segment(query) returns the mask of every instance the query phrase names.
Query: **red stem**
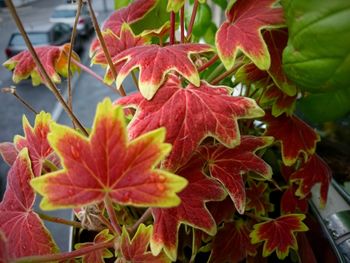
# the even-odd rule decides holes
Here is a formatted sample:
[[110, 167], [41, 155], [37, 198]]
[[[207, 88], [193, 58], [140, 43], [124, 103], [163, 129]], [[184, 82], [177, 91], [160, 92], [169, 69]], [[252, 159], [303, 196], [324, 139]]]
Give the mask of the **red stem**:
[[170, 22], [171, 26], [170, 31], [170, 43], [172, 46], [175, 42], [175, 12], [171, 12], [170, 17]]
[[89, 74], [93, 77], [98, 80], [106, 86], [111, 89], [115, 92], [117, 91], [114, 87], [109, 85], [104, 82], [102, 77], [97, 74], [92, 70], [88, 67], [78, 61], [73, 58], [72, 59], [72, 63], [79, 67], [84, 71]]
[[110, 221], [115, 233], [116, 233], [119, 235], [121, 235], [121, 229], [119, 225], [111, 199], [107, 196], [106, 196], [104, 200], [105, 205]]
[[17, 263], [32, 263], [30, 262], [37, 263], [59, 261], [61, 262], [70, 259], [83, 256], [84, 255], [92, 252], [98, 250], [113, 247], [114, 241], [113, 239], [112, 241], [101, 243], [97, 243], [93, 245], [81, 248], [73, 251], [49, 255], [35, 256], [31, 256], [19, 258], [14, 261]]
[[152, 213], [152, 209], [150, 208], [148, 208], [138, 220], [132, 227], [128, 228], [128, 232], [130, 233], [134, 233], [137, 229], [141, 223], [145, 222], [151, 215]]
[[198, 7], [198, 0], [195, 0], [194, 3], [194, 4], [191, 17], [190, 22], [188, 29], [187, 36], [187, 40], [189, 41], [191, 37], [192, 31], [196, 16]]
[[207, 63], [206, 63], [200, 67], [198, 68], [198, 72], [201, 72], [209, 67], [215, 63], [218, 59], [218, 55], [213, 56]]
[[185, 13], [185, 9], [184, 9], [185, 7], [183, 6], [180, 10], [180, 19], [181, 35], [181, 43], [184, 43], [185, 41], [185, 37], [184, 33], [185, 29], [184, 17]]

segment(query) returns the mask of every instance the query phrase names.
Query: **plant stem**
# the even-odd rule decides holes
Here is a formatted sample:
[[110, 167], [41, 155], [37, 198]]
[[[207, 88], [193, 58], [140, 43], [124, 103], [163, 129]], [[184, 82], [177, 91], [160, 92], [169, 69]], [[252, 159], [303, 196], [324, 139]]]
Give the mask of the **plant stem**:
[[198, 7], [198, 0], [195, 0], [190, 21], [188, 28], [187, 35], [187, 41], [190, 41], [192, 33], [193, 26], [195, 21], [196, 16]]
[[137, 78], [134, 72], [135, 71], [131, 71], [132, 78], [135, 86], [136, 86], [137, 90], [140, 91]]
[[116, 234], [121, 235], [121, 231], [122, 232], [117, 219], [113, 206], [111, 199], [107, 196], [106, 196], [104, 200], [105, 205], [110, 221], [115, 233], [118, 233]]
[[218, 55], [213, 56], [207, 63], [206, 63], [200, 67], [198, 68], [198, 72], [202, 72], [203, 71], [215, 63], [218, 59], [219, 58]]
[[19, 258], [18, 258], [14, 261], [17, 263], [40, 263], [56, 261], [62, 262], [66, 262], [65, 260], [76, 258], [92, 252], [98, 250], [109, 248], [113, 247], [114, 243], [114, 240], [110, 240], [112, 241], [100, 243], [96, 243], [90, 246], [83, 247], [79, 249], [70, 252], [66, 252], [48, 255], [36, 256], [30, 256]]
[[115, 92], [117, 91], [113, 86], [109, 85], [103, 81], [103, 78], [97, 74], [92, 70], [88, 67], [78, 61], [73, 58], [72, 59], [72, 63], [73, 63], [79, 67], [84, 71], [93, 77], [98, 80], [106, 86]]
[[243, 215], [245, 215], [258, 221], [267, 221], [271, 220], [271, 218], [260, 216], [258, 216], [252, 213], [247, 212]]
[[8, 93], [14, 95], [25, 107], [31, 111], [36, 115], [39, 113], [27, 102], [19, 95], [17, 94], [16, 89], [14, 86], [9, 86], [11, 87], [6, 87], [1, 89], [1, 92], [6, 93]]
[[[113, 63], [109, 52], [106, 44], [103, 37], [99, 26], [97, 21], [96, 16], [91, 3], [91, 0], [87, 0], [86, 2], [88, 3], [90, 14], [93, 24], [96, 34], [103, 50], [105, 56], [107, 60], [108, 64], [113, 76], [114, 80], [117, 78], [117, 73]], [[124, 89], [122, 85], [121, 86], [119, 90], [118, 90], [121, 96], [126, 96], [125, 90]]]
[[151, 215], [152, 213], [152, 209], [150, 208], [148, 208], [132, 227], [128, 228], [128, 232], [130, 233], [134, 233], [137, 229], [141, 223], [145, 222]]
[[48, 215], [42, 213], [36, 212], [39, 216], [41, 219], [52, 222], [67, 225], [72, 226], [78, 228], [83, 228], [83, 226], [79, 222], [68, 220], [61, 218], [56, 217], [52, 217]]
[[170, 14], [170, 27], [171, 25], [170, 32], [170, 45], [173, 45], [175, 42], [175, 12], [172, 11]]
[[184, 20], [185, 12], [185, 4], [180, 10], [180, 22], [181, 38], [181, 43], [184, 43], [185, 41], [185, 37], [184, 33], [185, 29], [185, 24]]
[[5, 1], [12, 16], [25, 42], [27, 47], [35, 62], [40, 72], [43, 76], [46, 84], [53, 93], [58, 101], [59, 101], [68, 115], [75, 124], [84, 134], [84, 135], [88, 136], [88, 133], [79, 121], [67, 104], [60, 93], [56, 86], [51, 79], [46, 71], [37, 55], [37, 54], [30, 40], [29, 39], [27, 34], [20, 19], [14, 6], [11, 0], [5, 0]]
[[224, 70], [225, 69], [223, 64], [219, 64], [209, 75], [207, 79], [208, 82], [210, 83], [216, 76], [220, 74], [220, 72]]
[[233, 68], [225, 72], [217, 77], [213, 80], [212, 79], [211, 84], [215, 85], [219, 83], [222, 80], [234, 73], [241, 65], [241, 63], [237, 63]]
[[[78, 21], [80, 16], [82, 5], [82, 0], [78, 0], [78, 5], [76, 14], [72, 31], [70, 42], [70, 46], [69, 48], [67, 68], [68, 72], [67, 80], [68, 98], [67, 103], [71, 110], [73, 109], [72, 100], [72, 96], [71, 77], [71, 63], [72, 53], [76, 36]], [[73, 125], [74, 127], [74, 123], [73, 121]]]

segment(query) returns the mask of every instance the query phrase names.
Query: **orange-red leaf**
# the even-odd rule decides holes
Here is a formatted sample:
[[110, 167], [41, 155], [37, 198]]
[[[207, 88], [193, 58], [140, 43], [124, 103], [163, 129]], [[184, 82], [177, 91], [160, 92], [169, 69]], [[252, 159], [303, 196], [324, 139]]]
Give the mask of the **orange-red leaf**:
[[33, 175], [27, 149], [23, 149], [18, 155], [16, 160], [10, 170], [7, 179], [7, 186], [5, 194], [1, 203], [0, 204], [0, 230], [2, 230], [7, 239], [9, 250], [9, 258], [15, 258], [24, 256], [50, 254], [57, 251], [57, 247], [38, 215], [32, 210], [35, 198], [35, 195], [29, 183]]
[[[121, 237], [120, 245], [120, 249], [122, 256], [127, 262], [158, 263], [167, 263], [172, 261], [167, 257], [165, 253], [161, 253], [157, 255], [152, 255], [151, 251], [148, 250], [151, 236], [152, 232], [152, 225], [146, 227], [144, 224], [140, 224], [136, 233], [131, 240], [128, 232], [124, 226]], [[126, 262], [118, 259], [117, 262]]]
[[273, 137], [265, 137], [243, 136], [239, 145], [231, 149], [227, 148], [220, 144], [212, 146], [204, 146], [199, 149], [200, 154], [208, 163], [209, 170], [212, 177], [216, 178], [222, 184], [229, 194], [237, 210], [240, 214], [244, 213], [246, 199], [245, 186], [242, 175], [250, 171], [257, 173], [267, 179], [271, 179], [272, 171], [271, 167], [259, 157], [255, 153], [256, 151], [269, 145], [273, 142]]
[[284, 22], [282, 8], [273, 6], [278, 2], [275, 0], [237, 0], [229, 9], [226, 14], [227, 19], [220, 27], [216, 35], [216, 44], [219, 56], [227, 69], [231, 69], [234, 65], [236, 56], [239, 50], [241, 51], [251, 59], [258, 68], [265, 70], [269, 69], [270, 65], [270, 56], [266, 45], [261, 34], [261, 30], [265, 28], [269, 28], [281, 26]]
[[98, 105], [94, 122], [90, 136], [86, 138], [78, 132], [68, 127], [56, 124], [52, 124], [50, 133], [48, 137], [50, 143], [61, 159], [63, 169], [34, 179], [30, 182], [38, 192], [44, 196], [40, 206], [45, 209], [50, 209], [68, 207], [77, 207], [100, 202], [108, 198], [115, 202], [125, 205], [166, 207], [179, 205], [180, 200], [176, 194], [186, 186], [186, 180], [169, 172], [155, 168], [158, 164], [171, 150], [171, 145], [164, 143], [165, 135], [165, 128], [153, 131], [143, 135], [132, 141], [128, 139], [122, 107], [113, 107], [110, 99], [106, 99]]
[[[146, 99], [151, 99], [165, 80], [165, 76], [171, 71], [175, 71], [182, 75], [186, 79], [194, 85], [198, 87], [200, 84], [200, 78], [196, 67], [189, 56], [194, 53], [198, 54], [199, 53], [208, 52], [213, 50], [209, 45], [201, 44], [178, 44], [169, 46], [162, 47], [155, 45], [140, 46], [127, 49], [113, 58], [113, 62], [118, 68], [119, 72], [116, 81], [118, 89], [123, 81], [132, 70], [136, 68], [140, 68], [139, 81], [138, 85], [141, 93]], [[111, 82], [108, 78], [109, 73], [107, 70], [106, 81]]]
[[264, 183], [265, 182], [260, 182], [256, 184], [254, 181], [250, 181], [252, 182], [249, 182], [249, 186], [246, 190], [247, 200], [246, 206], [246, 210], [254, 210], [255, 214], [258, 216], [263, 216], [270, 212], [274, 210], [274, 206], [270, 203], [269, 198], [269, 194], [268, 184]]
[[320, 197], [321, 206], [325, 205], [327, 200], [328, 190], [330, 182], [332, 176], [332, 172], [328, 165], [327, 165], [316, 153], [309, 158], [309, 160], [305, 163], [296, 171], [290, 176], [290, 181], [300, 181], [299, 187], [296, 192], [296, 195], [304, 199], [310, 193], [313, 186], [317, 183], [321, 183], [320, 193]]
[[245, 259], [248, 255], [252, 256], [256, 254], [256, 245], [251, 244], [249, 236], [251, 230], [249, 226], [246, 222], [239, 218], [237, 221], [225, 223], [223, 227], [219, 230], [217, 234], [214, 238], [212, 242], [212, 250], [209, 261], [210, 263], [235, 262], [240, 262]]
[[202, 140], [208, 136], [213, 136], [221, 143], [228, 147], [232, 147], [240, 143], [240, 136], [236, 119], [260, 117], [265, 113], [257, 106], [254, 100], [243, 97], [234, 97], [229, 94], [228, 87], [222, 86], [212, 86], [203, 80], [198, 88], [190, 84], [184, 89], [181, 84], [180, 80], [174, 76], [170, 76], [166, 82], [151, 101], [144, 99], [140, 94], [136, 94], [116, 100], [116, 103], [131, 107], [135, 106], [138, 110], [135, 116], [129, 125], [129, 134], [132, 139], [148, 131], [164, 126], [167, 130], [166, 142], [173, 144], [173, 149], [166, 162], [166, 166], [170, 169], [176, 170], [180, 166], [187, 162], [193, 152], [198, 146]]
[[2, 142], [4, 143], [0, 143], [0, 154], [5, 162], [9, 165], [12, 166], [18, 154], [18, 151], [13, 143], [7, 142]]
[[261, 223], [254, 225], [254, 229], [250, 234], [252, 245], [260, 242], [264, 242], [263, 251], [263, 256], [265, 257], [276, 251], [277, 257], [280, 259], [284, 259], [289, 253], [290, 248], [297, 250], [298, 248], [297, 241], [294, 232], [302, 232], [308, 230], [307, 226], [301, 221], [306, 217], [302, 214], [290, 214], [281, 216], [279, 218], [270, 220], [266, 222]]
[[[108, 49], [109, 53], [112, 58], [121, 52], [129, 48], [137, 46], [143, 45], [149, 42], [149, 38], [144, 36], [135, 36], [128, 24], [123, 24], [121, 28], [120, 35], [116, 35], [114, 32], [108, 29], [102, 33], [103, 37]], [[91, 64], [98, 64], [107, 65], [108, 63], [102, 48], [99, 43], [92, 45], [90, 50]]]
[[[50, 46], [36, 47], [35, 50], [38, 56], [38, 57], [49, 76], [54, 82], [60, 83], [61, 81], [60, 75], [66, 77], [68, 74], [68, 56], [69, 44], [66, 44], [62, 46]], [[34, 86], [38, 85], [41, 83], [45, 83], [44, 79], [31, 54], [28, 50], [25, 50], [13, 57], [6, 61], [3, 65], [10, 70], [14, 69], [13, 76], [13, 81], [17, 83], [24, 79], [27, 79], [30, 75], [32, 78], [32, 82]], [[78, 70], [78, 67], [73, 64], [71, 66], [71, 72], [74, 72]], [[73, 52], [72, 57], [76, 60], [80, 60], [77, 54]]]
[[27, 118], [23, 115], [23, 128], [25, 136], [15, 136], [14, 141], [15, 146], [18, 151], [24, 148], [28, 148], [29, 155], [32, 165], [34, 176], [39, 176], [42, 174], [44, 163], [45, 161], [49, 161], [53, 164], [57, 166], [59, 165], [59, 161], [57, 156], [49, 144], [47, 136], [50, 131], [50, 123], [52, 122], [51, 115], [48, 113], [42, 112], [36, 116], [35, 121], [34, 127], [31, 126]]
[[299, 213], [297, 212], [306, 213], [308, 209], [308, 200], [309, 199], [305, 198], [300, 199], [300, 198], [296, 196], [295, 191], [296, 193], [296, 186], [292, 185], [286, 190], [285, 190], [281, 198], [280, 206], [281, 212], [282, 214]]
[[181, 203], [178, 207], [170, 208], [161, 208], [151, 209], [154, 217], [154, 228], [151, 240], [151, 249], [154, 254], [158, 254], [163, 249], [170, 258], [175, 261], [177, 256], [178, 238], [178, 231], [181, 223], [200, 229], [210, 235], [215, 235], [217, 230], [215, 221], [206, 207], [205, 203], [209, 201], [223, 200], [226, 194], [225, 193], [217, 181], [204, 175], [202, 171], [203, 161], [194, 158], [186, 165], [177, 172], [189, 181], [189, 184], [179, 195], [181, 199]]
[[316, 144], [320, 139], [318, 134], [308, 125], [296, 116], [287, 116], [284, 114], [280, 116], [275, 118], [270, 114], [266, 114], [264, 119], [267, 123], [267, 129], [265, 133], [266, 136], [273, 136], [277, 142], [281, 142], [282, 157], [283, 163], [288, 166], [292, 165], [296, 162], [301, 152], [304, 156], [304, 160], [307, 160], [309, 155], [314, 154], [316, 148]]

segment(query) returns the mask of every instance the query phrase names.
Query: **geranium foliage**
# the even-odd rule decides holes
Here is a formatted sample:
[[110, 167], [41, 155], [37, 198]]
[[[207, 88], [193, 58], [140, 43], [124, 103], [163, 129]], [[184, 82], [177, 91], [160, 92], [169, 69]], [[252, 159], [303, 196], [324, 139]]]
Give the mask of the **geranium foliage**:
[[[139, 206], [173, 206], [179, 204], [179, 199], [176, 195], [186, 184], [185, 180], [168, 172], [156, 169], [155, 167], [171, 149], [171, 145], [163, 143], [165, 132], [161, 129], [148, 133], [130, 142], [128, 142], [123, 112], [120, 107], [113, 107], [110, 100], [106, 99], [98, 106], [91, 134], [88, 138], [69, 128], [56, 124], [51, 125], [52, 132], [49, 136], [50, 143], [60, 157], [63, 165], [63, 169], [32, 180], [31, 185], [44, 196], [40, 206], [47, 209], [53, 209], [59, 207], [76, 207], [99, 202], [108, 198], [120, 204], [129, 204]], [[99, 155], [98, 159], [93, 158], [94, 154]]]
[[194, 158], [189, 164], [179, 170], [177, 173], [187, 179], [189, 183], [188, 185], [179, 195], [181, 199], [181, 203], [178, 207], [165, 209], [151, 209], [154, 217], [154, 228], [151, 240], [151, 249], [154, 254], [158, 254], [163, 248], [167, 254], [172, 260], [176, 260], [176, 256], [178, 244], [178, 231], [181, 223], [189, 225], [202, 230], [210, 235], [215, 235], [217, 230], [215, 221], [204, 204], [209, 201], [221, 200], [225, 197], [225, 193], [216, 180], [207, 177], [202, 173], [203, 161]]
[[[67, 63], [68, 65], [68, 56], [69, 44], [66, 44], [62, 46], [50, 46], [36, 47], [35, 50], [42, 64], [52, 81], [59, 83], [61, 80], [60, 75], [66, 77], [68, 74]], [[3, 65], [10, 70], [14, 69], [13, 74], [13, 81], [17, 83], [24, 79], [26, 79], [31, 75], [33, 86], [38, 85], [41, 83], [45, 83], [44, 79], [30, 52], [26, 50], [18, 54], [6, 61]], [[70, 69], [72, 73], [80, 69], [76, 66], [72, 65]], [[73, 52], [72, 56], [75, 60], [79, 60], [78, 55]]]
[[[98, 64], [105, 70], [104, 77], [85, 66], [74, 51], [69, 64], [70, 42], [59, 46], [36, 46], [35, 51], [44, 68], [42, 73], [34, 61], [34, 52], [26, 50], [6, 61], [3, 65], [13, 72], [13, 81], [17, 83], [31, 76], [33, 85], [44, 84], [52, 91], [72, 121], [71, 125], [58, 124], [47, 112], [36, 113], [34, 126], [23, 116], [23, 135], [15, 135], [13, 142], [0, 142], [0, 155], [10, 167], [5, 195], [0, 204], [0, 262], [157, 262], [268, 262], [277, 259], [292, 261], [298, 259], [314, 261], [312, 247], [303, 233], [308, 227], [302, 222], [308, 214], [308, 204], [314, 184], [320, 184], [321, 207], [325, 205], [332, 172], [315, 150], [320, 137], [305, 116], [316, 116], [317, 111], [330, 112], [325, 119], [339, 111], [337, 101], [345, 102], [349, 99], [344, 88], [340, 89], [333, 83], [346, 83], [346, 63], [337, 64], [345, 57], [338, 41], [326, 41], [345, 21], [344, 5], [334, 1], [318, 1], [247, 0], [185, 0], [124, 0], [115, 2], [116, 10], [104, 21], [96, 21], [93, 8], [89, 11], [95, 30], [102, 33], [90, 43], [91, 65]], [[71, 80], [71, 73], [81, 70], [98, 80], [98, 84], [87, 82], [95, 87], [116, 85], [115, 91], [124, 97], [113, 94], [98, 104], [92, 126], [84, 126], [76, 114], [75, 100], [85, 101], [84, 87]], [[61, 253], [40, 219], [72, 226], [77, 229], [73, 251]], [[73, 221], [35, 212], [35, 191], [42, 195], [40, 206], [43, 210], [72, 209], [76, 216]], [[306, 45], [311, 51], [320, 37], [323, 47], [314, 51], [329, 50], [311, 61], [304, 61], [308, 55], [302, 50]], [[212, 8], [212, 4], [226, 12], [226, 19], [218, 26]], [[62, 77], [68, 77], [66, 99], [64, 87], [45, 82], [46, 73], [55, 82], [60, 82]], [[309, 67], [313, 63], [317, 65], [327, 64], [340, 74], [318, 74], [324, 69]], [[12, 86], [1, 90], [14, 95], [28, 108], [32, 108]], [[324, 83], [322, 87], [308, 88], [298, 79]], [[81, 97], [74, 98], [72, 88], [81, 89]], [[8, 11], [20, 26], [15, 8]], [[322, 26], [314, 26], [316, 20], [321, 17]], [[330, 24], [324, 23], [335, 9]], [[78, 18], [71, 32], [77, 32]], [[298, 251], [298, 244], [304, 248]]]
[[165, 253], [161, 253], [155, 256], [149, 251], [149, 247], [150, 239], [152, 232], [152, 226], [145, 226], [144, 224], [140, 224], [135, 234], [131, 240], [129, 234], [124, 227], [121, 237], [120, 246], [120, 252], [123, 258], [118, 259], [117, 262], [126, 262], [122, 260], [124, 259], [128, 262], [133, 262], [156, 263], [164, 263], [171, 262]]
[[251, 244], [249, 235], [251, 231], [251, 226], [249, 226], [250, 222], [248, 221], [246, 222], [239, 218], [237, 221], [225, 223], [223, 227], [219, 230], [213, 241], [213, 246], [211, 256], [208, 262], [215, 262], [219, 263], [224, 262], [239, 262], [245, 259], [249, 255], [253, 256], [257, 253], [256, 249], [256, 245]]
[[295, 250], [298, 250], [297, 242], [294, 232], [301, 232], [309, 230], [306, 225], [302, 221], [306, 216], [302, 214], [288, 214], [290, 215], [285, 215], [278, 218], [254, 225], [254, 231], [252, 231], [250, 235], [252, 243], [255, 244], [260, 242], [264, 242], [263, 252], [263, 256], [267, 256], [275, 251], [279, 259], [284, 259], [288, 255], [290, 247]]
[[118, 89], [126, 77], [134, 68], [140, 68], [140, 73], [138, 86], [142, 95], [147, 99], [152, 99], [158, 89], [164, 81], [167, 73], [171, 71], [176, 71], [194, 85], [198, 87], [200, 84], [200, 80], [197, 69], [189, 56], [194, 53], [200, 53], [212, 51], [212, 49], [209, 45], [201, 44], [181, 44], [172, 46], [162, 47], [155, 45], [141, 46], [128, 49], [113, 58], [113, 63], [120, 67], [116, 81]]
[[[84, 263], [88, 263], [92, 262], [97, 263], [105, 263], [104, 258], [109, 258], [113, 257], [113, 254], [109, 249], [103, 248], [102, 249], [93, 251], [94, 252], [84, 254], [82, 257], [82, 262]], [[111, 240], [115, 237], [114, 236], [109, 234], [109, 230], [105, 229], [96, 235], [93, 242], [78, 243], [75, 245], [75, 249], [85, 248], [90, 246], [90, 247], [94, 245], [95, 244], [106, 242]]]
[[[144, 36], [135, 36], [132, 30], [128, 24], [123, 24], [120, 31], [120, 35], [116, 35], [112, 30], [108, 29], [102, 33], [105, 42], [108, 48], [109, 53], [112, 58], [124, 50], [132, 47], [139, 46], [145, 44], [149, 42], [149, 38]], [[90, 50], [90, 57], [92, 57], [91, 62], [93, 64], [97, 64], [108, 65], [103, 49], [100, 45], [93, 45]]]
[[245, 184], [243, 180], [242, 175], [250, 171], [252, 171], [261, 175], [267, 179], [271, 179], [272, 171], [269, 165], [262, 160], [262, 159], [255, 155], [255, 151], [271, 144], [273, 139], [268, 137], [264, 137], [242, 136], [240, 145], [239, 145], [231, 149], [227, 148], [222, 145], [215, 145], [210, 147], [206, 146], [203, 147], [199, 150], [202, 156], [207, 160], [211, 176], [221, 182], [229, 194], [237, 210], [240, 214], [244, 213], [246, 195], [245, 192]]
[[303, 154], [305, 160], [307, 160], [309, 155], [314, 154], [316, 148], [316, 144], [320, 139], [318, 134], [308, 125], [296, 116], [287, 116], [284, 114], [276, 118], [271, 116], [271, 114], [266, 114], [264, 118], [268, 126], [265, 135], [269, 136], [273, 136], [277, 141], [281, 143], [282, 157], [284, 164], [289, 166], [295, 163], [300, 154]]
[[8, 174], [7, 188], [2, 201], [0, 204], [0, 211], [1, 215], [0, 220], [0, 229], [6, 237], [9, 250], [8, 252], [10, 258], [16, 258], [24, 256], [47, 254], [57, 252], [57, 247], [38, 215], [32, 210], [32, 206], [34, 205], [35, 195], [29, 183], [29, 182], [34, 176], [32, 172], [30, 160], [28, 155], [28, 151], [25, 147], [18, 155]]
[[[237, 125], [237, 119], [258, 117], [263, 115], [263, 111], [259, 108], [253, 100], [242, 97], [234, 97], [230, 95], [227, 87], [221, 86], [213, 86], [203, 81], [198, 88], [191, 84], [184, 89], [181, 85], [180, 79], [171, 75], [152, 100], [148, 101], [139, 94], [132, 95], [118, 100], [116, 103], [123, 105], [136, 107], [138, 110], [132, 121], [129, 125], [129, 137], [134, 138], [148, 131], [164, 126], [167, 130], [166, 141], [173, 145], [173, 149], [167, 160], [167, 167], [174, 170], [186, 162], [192, 153], [203, 139], [208, 136], [212, 136], [228, 147], [232, 147], [239, 144], [240, 137]], [[172, 118], [164, 118], [164, 116], [172, 116]]]
[[218, 50], [218, 54], [223, 62], [225, 67], [229, 69], [233, 67], [238, 51], [240, 50], [252, 60], [256, 64], [258, 68], [266, 70], [270, 67], [270, 56], [266, 44], [263, 39], [261, 32], [263, 28], [277, 27], [283, 25], [284, 21], [282, 8], [274, 7], [276, 0], [236, 0], [226, 14], [227, 19], [220, 27], [216, 35], [216, 43]]
[[293, 181], [300, 181], [299, 187], [296, 192], [296, 195], [304, 199], [310, 192], [313, 186], [317, 183], [321, 183], [320, 193], [320, 197], [321, 205], [324, 206], [327, 200], [328, 190], [331, 178], [332, 173], [330, 169], [326, 163], [316, 154], [311, 156], [307, 162], [303, 164], [300, 168], [291, 175], [290, 180]]

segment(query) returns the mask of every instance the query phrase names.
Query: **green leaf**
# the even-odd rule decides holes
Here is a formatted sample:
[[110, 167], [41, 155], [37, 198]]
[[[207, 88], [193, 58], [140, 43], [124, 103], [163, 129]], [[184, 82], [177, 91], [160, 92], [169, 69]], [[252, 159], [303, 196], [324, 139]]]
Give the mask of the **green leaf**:
[[115, 10], [119, 9], [128, 5], [131, 1], [132, 0], [115, 0], [114, 2], [114, 6]]
[[166, 11], [167, 7], [167, 1], [162, 0], [158, 0], [156, 6], [148, 13], [147, 13], [145, 17], [130, 25], [133, 31], [136, 35], [140, 34], [142, 31], [147, 30], [159, 28], [165, 24], [169, 19], [169, 13]]
[[350, 41], [350, 1], [338, 0], [292, 0], [283, 0], [282, 4], [284, 8], [289, 32], [289, 37], [288, 44], [283, 54], [283, 63], [284, 69], [290, 79], [300, 86], [303, 90], [317, 92], [344, 88], [348, 89], [350, 86], [350, 80], [349, 76], [350, 68], [350, 51], [349, 47]]
[[350, 112], [350, 89], [341, 89], [324, 93], [316, 94], [311, 94], [307, 97], [303, 98], [297, 103], [297, 107], [302, 111], [305, 118], [313, 122], [318, 123], [335, 120], [341, 117]]

